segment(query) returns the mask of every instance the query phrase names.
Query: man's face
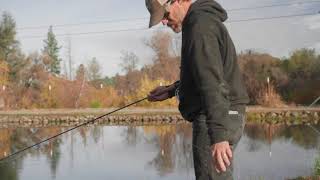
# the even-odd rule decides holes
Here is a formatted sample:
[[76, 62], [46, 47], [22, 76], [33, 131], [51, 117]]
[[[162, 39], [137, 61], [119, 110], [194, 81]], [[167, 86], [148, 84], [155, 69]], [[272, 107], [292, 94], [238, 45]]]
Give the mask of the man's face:
[[184, 15], [184, 12], [181, 6], [178, 1], [179, 0], [172, 0], [172, 1], [167, 3], [166, 6], [166, 11], [167, 11], [162, 20], [163, 25], [166, 25], [171, 28], [174, 32], [178, 33], [181, 32], [182, 28], [182, 23]]

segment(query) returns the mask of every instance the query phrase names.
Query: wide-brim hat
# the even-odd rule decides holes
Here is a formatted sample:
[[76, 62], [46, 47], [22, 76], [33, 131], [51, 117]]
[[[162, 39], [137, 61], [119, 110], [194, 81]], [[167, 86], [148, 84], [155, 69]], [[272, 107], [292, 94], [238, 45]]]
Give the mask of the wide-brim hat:
[[155, 25], [159, 23], [163, 18], [166, 11], [164, 7], [164, 4], [169, 0], [145, 0], [146, 6], [150, 14], [149, 28], [150, 28]]

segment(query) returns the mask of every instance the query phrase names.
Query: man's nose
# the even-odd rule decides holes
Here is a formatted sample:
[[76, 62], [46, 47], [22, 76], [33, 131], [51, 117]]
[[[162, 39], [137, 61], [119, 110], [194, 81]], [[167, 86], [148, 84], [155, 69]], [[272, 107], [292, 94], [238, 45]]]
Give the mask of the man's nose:
[[161, 20], [161, 21], [163, 25], [167, 25], [168, 21], [167, 19], [165, 19]]

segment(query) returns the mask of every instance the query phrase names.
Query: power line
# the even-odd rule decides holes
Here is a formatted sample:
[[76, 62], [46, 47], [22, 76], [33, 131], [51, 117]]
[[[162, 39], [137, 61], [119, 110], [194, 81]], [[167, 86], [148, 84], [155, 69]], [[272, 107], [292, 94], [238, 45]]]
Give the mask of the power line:
[[[226, 23], [238, 23], [242, 22], [259, 21], [267, 20], [280, 19], [298, 17], [309, 16], [316, 15], [320, 14], [320, 10], [319, 12], [313, 13], [296, 14], [279, 16], [268, 17], [254, 18], [244, 19], [227, 21]], [[56, 36], [67, 36], [86, 35], [97, 34], [112, 33], [123, 32], [138, 31], [147, 30], [150, 28], [131, 28], [133, 29], [128, 29], [110, 30], [101, 31], [91, 32], [71, 33], [63, 34], [56, 34]], [[23, 36], [20, 38], [44, 38], [44, 36]], [[157, 30], [161, 29], [165, 29], [163, 28], [158, 28]]]
[[[121, 32], [135, 31], [148, 30], [148, 28], [134, 28], [130, 29], [126, 29], [112, 30], [99, 31], [91, 32], [85, 32], [75, 33], [59, 34], [54, 35], [56, 36], [68, 36], [81, 35], [98, 34], [110, 33]], [[45, 36], [23, 36], [20, 38], [42, 38]]]
[[279, 16], [269, 17], [253, 18], [238, 20], [234, 20], [228, 21], [225, 23], [233, 23], [240, 22], [255, 21], [267, 20], [278, 19], [287, 18], [300, 17], [307, 16], [316, 15], [320, 14], [320, 10], [319, 12], [313, 13], [296, 14], [288, 15]]
[[[84, 25], [103, 24], [113, 23], [122, 22], [134, 21], [141, 20], [146, 20], [150, 19], [146, 17], [141, 17], [139, 18], [129, 18], [117, 19], [100, 21], [88, 22], [79, 23], [61, 24], [52, 25], [52, 26], [56, 28], [65, 27], [79, 26]], [[306, 1], [290, 3], [277, 4], [261, 6], [249, 7], [239, 8], [227, 9], [227, 11], [232, 11], [251, 10], [266, 8], [269, 8], [285, 6], [297, 5], [297, 4], [301, 5], [303, 4], [320, 3], [320, 1], [318, 0], [316, 1]], [[41, 26], [29, 26], [18, 28], [16, 29], [20, 30], [23, 30], [40, 29], [48, 28], [50, 25], [43, 25]]]
[[[79, 23], [63, 24], [52, 25], [52, 27], [68, 27], [84, 25], [102, 24], [103, 24], [119, 22], [125, 22], [139, 20], [145, 20], [148, 18], [127, 18], [125, 19], [117, 19], [101, 21], [89, 22]], [[51, 25], [43, 25], [41, 26], [33, 26], [17, 28], [18, 30], [22, 30], [37, 29], [42, 29], [47, 28]]]
[[300, 5], [305, 4], [316, 3], [320, 3], [320, 1], [304, 1], [300, 2], [289, 3], [277, 4], [269, 5], [261, 6], [251, 7], [237, 8], [226, 10], [229, 11], [236, 11], [245, 10], [260, 9], [267, 8], [280, 7], [285, 6], [298, 5], [296, 4]]

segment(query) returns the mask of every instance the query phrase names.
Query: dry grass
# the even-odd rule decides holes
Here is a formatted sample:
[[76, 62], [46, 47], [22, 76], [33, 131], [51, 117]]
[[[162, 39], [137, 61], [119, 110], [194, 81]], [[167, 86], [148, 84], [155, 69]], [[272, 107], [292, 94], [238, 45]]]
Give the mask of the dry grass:
[[276, 91], [273, 85], [271, 83], [270, 85], [260, 91], [259, 94], [257, 101], [258, 103], [259, 104], [266, 107], [285, 107], [287, 106], [281, 98], [281, 97]]

